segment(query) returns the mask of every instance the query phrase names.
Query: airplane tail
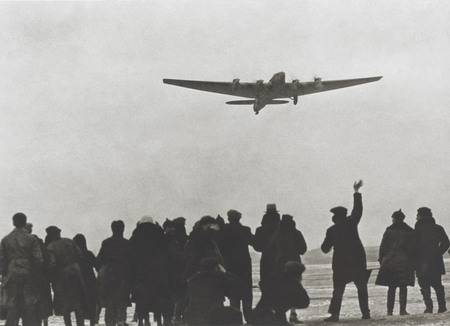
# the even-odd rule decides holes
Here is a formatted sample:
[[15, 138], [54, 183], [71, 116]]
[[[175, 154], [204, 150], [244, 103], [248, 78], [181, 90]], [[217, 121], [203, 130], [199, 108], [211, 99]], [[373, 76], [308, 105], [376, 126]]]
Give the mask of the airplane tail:
[[[226, 104], [233, 105], [253, 105], [255, 102], [255, 100], [238, 100], [234, 101], [230, 101], [226, 102]], [[267, 105], [271, 105], [284, 104], [289, 103], [289, 101], [285, 100], [272, 100], [268, 102]]]

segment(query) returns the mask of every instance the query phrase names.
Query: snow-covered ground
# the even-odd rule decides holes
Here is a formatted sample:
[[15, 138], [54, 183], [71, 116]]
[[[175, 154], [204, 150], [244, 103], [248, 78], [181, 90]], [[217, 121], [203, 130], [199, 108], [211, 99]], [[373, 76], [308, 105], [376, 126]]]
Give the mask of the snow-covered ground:
[[[423, 314], [424, 306], [418, 285], [413, 288], [409, 287], [407, 311], [411, 314], [408, 316], [398, 316], [398, 293], [394, 312], [394, 316], [386, 317], [386, 300], [387, 288], [374, 285], [375, 280], [378, 270], [374, 270], [369, 280], [369, 302], [372, 318], [371, 320], [361, 320], [357, 297], [356, 288], [353, 284], [349, 284], [346, 289], [341, 312], [340, 325], [437, 325], [450, 325], [450, 312], [439, 314]], [[297, 311], [299, 317], [304, 323], [304, 325], [318, 325], [329, 324], [323, 322], [323, 318], [329, 317], [327, 311], [332, 292], [332, 273], [330, 265], [307, 265], [307, 269], [304, 275], [303, 283], [311, 298], [311, 303], [309, 308]], [[444, 275], [443, 282], [446, 289], [447, 302], [450, 302], [450, 275]], [[62, 318], [53, 316], [49, 321], [51, 326], [60, 326], [64, 325]], [[254, 284], [258, 284], [259, 274], [259, 262], [254, 262]], [[132, 326], [136, 325], [132, 321], [134, 307], [128, 308], [128, 317], [127, 322]], [[254, 305], [258, 302], [260, 295], [259, 289], [254, 288]], [[450, 274], [450, 259], [445, 259], [446, 269]], [[369, 263], [369, 268], [378, 268], [378, 263]], [[104, 324], [102, 313], [100, 320], [100, 325]], [[437, 310], [437, 303], [433, 295], [433, 300], [435, 303], [435, 310]], [[5, 325], [3, 320], [0, 325]], [[151, 323], [156, 326], [156, 321]]]

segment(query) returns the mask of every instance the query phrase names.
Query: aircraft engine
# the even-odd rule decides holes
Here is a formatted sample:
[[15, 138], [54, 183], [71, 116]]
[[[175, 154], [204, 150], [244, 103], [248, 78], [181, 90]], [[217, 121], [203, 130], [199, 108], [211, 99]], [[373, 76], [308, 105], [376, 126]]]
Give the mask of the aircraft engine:
[[322, 81], [321, 79], [323, 78], [317, 77], [314, 78], [314, 83], [315, 87], [322, 87]]
[[256, 84], [257, 86], [257, 88], [258, 90], [263, 88], [264, 87], [263, 82], [264, 84], [264, 80], [257, 80]]
[[239, 87], [239, 83], [240, 79], [236, 78], [237, 79], [233, 79], [232, 86], [232, 88], [233, 92], [237, 90]]
[[298, 102], [298, 95], [296, 91], [297, 91], [301, 88], [300, 83], [298, 79], [296, 79], [292, 81], [293, 89], [294, 93], [293, 98], [293, 103], [295, 106]]

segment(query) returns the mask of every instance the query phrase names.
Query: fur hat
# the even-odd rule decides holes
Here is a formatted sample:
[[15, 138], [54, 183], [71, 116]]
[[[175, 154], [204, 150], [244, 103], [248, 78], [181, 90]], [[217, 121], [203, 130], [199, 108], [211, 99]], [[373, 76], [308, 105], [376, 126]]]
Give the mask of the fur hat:
[[232, 209], [227, 212], [229, 222], [230, 221], [239, 221], [241, 219], [242, 215], [239, 211], [235, 210]]
[[417, 211], [420, 216], [424, 218], [428, 218], [432, 217], [432, 213], [430, 208], [426, 207], [422, 207], [417, 210]]
[[139, 220], [138, 224], [149, 223], [154, 224], [154, 219], [150, 216], [144, 216]]
[[166, 218], [166, 219], [162, 225], [163, 229], [174, 228], [175, 228], [175, 224], [174, 221], [170, 220]]
[[61, 231], [58, 227], [54, 226], [50, 226], [46, 228], [46, 231], [47, 235], [52, 235], [59, 234]]
[[331, 212], [336, 215], [341, 216], [345, 216], [346, 218], [347, 214], [347, 210], [346, 208], [341, 206], [336, 206], [338, 207], [335, 207], [331, 209], [330, 208], [330, 213]]
[[267, 213], [272, 212], [278, 212], [277, 207], [276, 209], [276, 204], [272, 203], [273, 204], [267, 204], [266, 207], [266, 211]]
[[183, 225], [184, 227], [186, 220], [186, 218], [182, 217], [178, 217], [174, 219], [173, 218], [172, 222], [178, 225]]
[[199, 226], [202, 226], [208, 224], [215, 224], [215, 219], [213, 217], [206, 215], [208, 216], [203, 216], [198, 222]]
[[395, 219], [403, 221], [405, 217], [405, 215], [401, 210], [400, 208], [397, 212], [396, 210], [392, 215], [392, 218], [396, 218]]

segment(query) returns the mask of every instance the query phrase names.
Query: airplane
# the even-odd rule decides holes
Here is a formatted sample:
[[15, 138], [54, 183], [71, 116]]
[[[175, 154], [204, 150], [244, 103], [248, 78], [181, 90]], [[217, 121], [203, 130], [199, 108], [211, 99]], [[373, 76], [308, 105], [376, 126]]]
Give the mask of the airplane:
[[256, 114], [267, 105], [285, 104], [290, 102], [287, 100], [280, 100], [278, 99], [288, 98], [293, 100], [293, 104], [296, 105], [298, 101], [298, 96], [354, 86], [361, 84], [373, 82], [380, 80], [383, 76], [353, 79], [321, 81], [321, 78], [316, 77], [313, 82], [301, 82], [296, 78], [290, 83], [285, 83], [285, 72], [278, 72], [265, 84], [263, 80], [259, 80], [255, 83], [241, 83], [239, 79], [235, 79], [231, 82], [198, 81], [194, 80], [163, 79], [163, 83], [183, 87], [204, 91], [231, 95], [248, 98], [252, 98], [252, 100], [239, 100], [226, 102], [226, 104], [235, 105], [253, 105], [253, 109]]

